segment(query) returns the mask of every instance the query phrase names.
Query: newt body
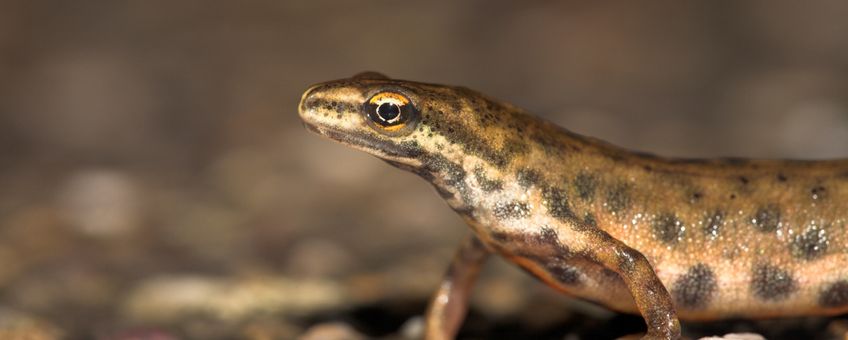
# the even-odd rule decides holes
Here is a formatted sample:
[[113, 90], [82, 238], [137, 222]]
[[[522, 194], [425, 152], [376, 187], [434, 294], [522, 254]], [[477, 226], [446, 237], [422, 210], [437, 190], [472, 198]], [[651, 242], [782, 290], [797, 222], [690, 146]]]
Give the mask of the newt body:
[[647, 322], [649, 338], [679, 338], [679, 319], [693, 320], [839, 314], [848, 310], [848, 240], [845, 230], [848, 219], [848, 160], [800, 161], [727, 159], [676, 159], [631, 152], [592, 138], [581, 136], [466, 88], [393, 80], [372, 72], [316, 85], [304, 94], [298, 111], [308, 129], [376, 156], [395, 166], [416, 173], [433, 184], [440, 195], [471, 226], [472, 236], [463, 244], [432, 304], [427, 319], [428, 338], [453, 337], [464, 315], [466, 300], [479, 266], [490, 252], [500, 255], [562, 292], [598, 303], [615, 310], [641, 314]]

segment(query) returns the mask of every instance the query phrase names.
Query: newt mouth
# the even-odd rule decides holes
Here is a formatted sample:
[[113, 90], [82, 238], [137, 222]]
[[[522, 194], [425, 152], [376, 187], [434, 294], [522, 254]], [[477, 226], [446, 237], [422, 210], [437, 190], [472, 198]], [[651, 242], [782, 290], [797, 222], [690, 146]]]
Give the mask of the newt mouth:
[[319, 126], [304, 122], [304, 125], [307, 130], [327, 138], [349, 145], [353, 147], [372, 154], [380, 158], [407, 163], [422, 154], [422, 150], [417, 146], [407, 145], [386, 140], [382, 140], [360, 134], [355, 132], [345, 131]]

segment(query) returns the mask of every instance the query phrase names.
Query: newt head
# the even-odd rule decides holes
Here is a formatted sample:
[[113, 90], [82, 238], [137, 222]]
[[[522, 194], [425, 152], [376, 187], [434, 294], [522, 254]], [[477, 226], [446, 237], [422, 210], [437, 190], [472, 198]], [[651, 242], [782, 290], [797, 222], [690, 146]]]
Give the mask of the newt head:
[[414, 132], [421, 119], [418, 107], [419, 96], [408, 86], [404, 87], [380, 74], [374, 73], [362, 73], [352, 78], [327, 82], [314, 85], [303, 94], [299, 107], [299, 114], [306, 128], [321, 135], [358, 149], [365, 151], [383, 159], [406, 163], [412, 162], [422, 152]]
[[508, 134], [504, 127], [510, 122], [513, 114], [503, 106], [488, 99], [480, 94], [465, 88], [422, 83], [391, 79], [375, 72], [366, 72], [349, 78], [312, 85], [303, 95], [299, 107], [299, 114], [307, 129], [334, 140], [369, 153], [400, 167], [418, 171], [429, 158], [437, 157], [455, 164], [461, 164], [469, 155], [488, 161], [494, 159], [501, 166], [507, 161], [500, 149], [505, 145], [504, 137]]

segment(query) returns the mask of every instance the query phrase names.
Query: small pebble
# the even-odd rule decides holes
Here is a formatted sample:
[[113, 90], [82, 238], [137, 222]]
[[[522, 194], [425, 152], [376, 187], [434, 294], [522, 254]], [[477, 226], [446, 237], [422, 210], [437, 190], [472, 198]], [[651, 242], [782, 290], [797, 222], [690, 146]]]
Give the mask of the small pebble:
[[114, 170], [95, 169], [80, 172], [67, 180], [60, 195], [60, 204], [62, 208], [62, 215], [76, 231], [89, 236], [107, 238], [125, 235], [134, 230], [140, 225], [140, 217], [138, 193], [131, 177], [125, 174]]
[[425, 325], [423, 316], [414, 316], [406, 321], [400, 328], [400, 334], [401, 338], [406, 339], [423, 339], [424, 329]]
[[324, 323], [315, 325], [308, 329], [305, 333], [301, 335], [300, 340], [357, 340], [366, 339], [366, 337], [348, 325], [340, 322], [332, 322], [328, 323]]

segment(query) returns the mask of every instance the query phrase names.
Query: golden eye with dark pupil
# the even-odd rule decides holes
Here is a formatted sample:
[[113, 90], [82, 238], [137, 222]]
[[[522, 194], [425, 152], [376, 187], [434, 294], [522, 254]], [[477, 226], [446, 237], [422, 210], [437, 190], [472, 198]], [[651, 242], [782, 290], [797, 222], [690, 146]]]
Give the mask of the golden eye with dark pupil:
[[375, 127], [379, 128], [381, 132], [394, 133], [399, 133], [409, 126], [407, 124], [415, 124], [417, 112], [409, 99], [402, 94], [391, 91], [386, 91], [375, 94], [365, 103], [363, 108], [368, 118]]
[[385, 102], [376, 107], [376, 112], [378, 117], [385, 122], [391, 124], [399, 120], [399, 118], [401, 111], [400, 107], [393, 103]]

